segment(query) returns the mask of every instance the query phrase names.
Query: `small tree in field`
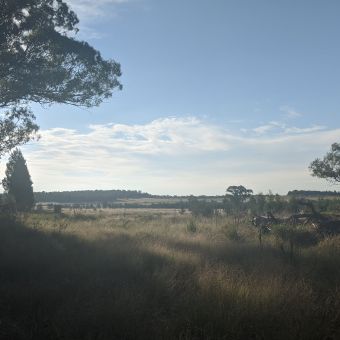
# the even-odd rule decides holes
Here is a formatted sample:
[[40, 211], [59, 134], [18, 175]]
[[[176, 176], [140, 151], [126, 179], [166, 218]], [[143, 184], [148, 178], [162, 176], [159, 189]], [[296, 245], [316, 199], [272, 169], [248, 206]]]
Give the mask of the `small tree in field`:
[[241, 185], [239, 186], [229, 186], [226, 191], [226, 195], [224, 201], [225, 204], [229, 203], [234, 214], [236, 223], [239, 223], [241, 212], [243, 212], [245, 208], [245, 204], [250, 198], [253, 193], [253, 190], [245, 188], [245, 187]]
[[323, 159], [317, 159], [312, 162], [309, 167], [311, 171], [313, 176], [326, 179], [333, 183], [340, 183], [340, 143], [334, 143], [331, 147], [331, 151], [326, 154]]
[[11, 154], [9, 160], [7, 164], [6, 172], [6, 176], [2, 182], [4, 189], [6, 193], [9, 197], [14, 199], [16, 203], [16, 207], [18, 211], [27, 211], [31, 210], [34, 204], [34, 199], [32, 183], [28, 169], [24, 157], [19, 149], [15, 149]]

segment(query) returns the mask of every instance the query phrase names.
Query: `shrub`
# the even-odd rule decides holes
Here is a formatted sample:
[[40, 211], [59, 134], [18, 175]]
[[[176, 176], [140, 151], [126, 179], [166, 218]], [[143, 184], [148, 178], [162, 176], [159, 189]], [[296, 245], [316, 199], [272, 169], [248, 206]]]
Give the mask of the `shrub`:
[[285, 252], [285, 245], [288, 245], [290, 258], [292, 260], [294, 256], [294, 249], [298, 248], [308, 247], [317, 244], [318, 240], [318, 236], [314, 233], [303, 226], [295, 226], [279, 225], [274, 228], [274, 234], [276, 238], [280, 243], [280, 247], [283, 252]]
[[240, 233], [238, 227], [235, 225], [227, 225], [226, 228], [226, 235], [229, 240], [234, 241], [235, 241], [239, 242], [244, 240], [244, 238]]
[[191, 198], [193, 197], [189, 198], [189, 202], [188, 207], [189, 205], [189, 211], [195, 216], [212, 217], [214, 214], [216, 202], [208, 202], [204, 200], [199, 200], [196, 198]]
[[191, 233], [193, 233], [197, 232], [197, 227], [196, 223], [192, 220], [191, 219], [187, 225], [187, 231]]
[[62, 212], [62, 206], [60, 205], [54, 205], [53, 208], [55, 214], [61, 214]]

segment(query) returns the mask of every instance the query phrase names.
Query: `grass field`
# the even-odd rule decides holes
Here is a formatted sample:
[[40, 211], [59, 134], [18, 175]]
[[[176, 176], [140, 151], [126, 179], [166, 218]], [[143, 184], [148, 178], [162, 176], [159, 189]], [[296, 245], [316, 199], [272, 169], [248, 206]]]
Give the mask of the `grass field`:
[[2, 219], [0, 229], [0, 339], [225, 339], [339, 339], [340, 333], [340, 237], [321, 238], [314, 235], [312, 230], [303, 230], [310, 242], [295, 242], [294, 247], [274, 232], [264, 237], [262, 247], [258, 243], [257, 231], [246, 221], [234, 226], [233, 220], [223, 216], [208, 219], [192, 218], [190, 214], [181, 214], [174, 210], [106, 210], [99, 211], [66, 212], [60, 216], [44, 212], [17, 217], [16, 221]]

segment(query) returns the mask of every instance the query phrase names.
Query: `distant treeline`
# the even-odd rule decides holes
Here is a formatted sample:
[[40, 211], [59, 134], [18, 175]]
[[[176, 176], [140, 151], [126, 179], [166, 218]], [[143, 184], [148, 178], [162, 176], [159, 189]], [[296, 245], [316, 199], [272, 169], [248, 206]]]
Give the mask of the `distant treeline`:
[[80, 209], [94, 209], [121, 208], [128, 209], [135, 208], [146, 209], [176, 209], [183, 213], [188, 210], [195, 216], [202, 215], [200, 216], [211, 217], [223, 213], [236, 216], [257, 215], [267, 214], [269, 212], [275, 214], [294, 214], [303, 212], [308, 213], [314, 211], [326, 213], [334, 213], [340, 211], [340, 195], [336, 192], [326, 191], [322, 192], [316, 191], [302, 191], [296, 190], [288, 192], [288, 197], [284, 196], [269, 194], [265, 195], [261, 194], [255, 195], [249, 194], [244, 197], [228, 194], [224, 196], [167, 196], [153, 195], [139, 191], [123, 190], [86, 190], [84, 191], [48, 192], [43, 192], [35, 193], [36, 205], [36, 210], [41, 211], [47, 208], [56, 212], [61, 212], [63, 208]]
[[145, 198], [149, 198], [153, 197], [152, 195], [135, 190], [84, 190], [82, 191], [73, 191], [51, 192], [38, 192], [34, 193], [35, 201], [42, 203], [48, 203], [52, 202], [57, 203], [97, 203], [114, 202], [119, 199], [128, 199]]
[[139, 202], [133, 203], [105, 202], [103, 203], [99, 202], [95, 203], [59, 203], [55, 202], [51, 203], [52, 202], [45, 203], [41, 202], [37, 204], [37, 209], [40, 210], [44, 206], [48, 208], [48, 209], [52, 209], [56, 206], [60, 206], [61, 208], [82, 209], [106, 209], [108, 208], [115, 209], [119, 208], [132, 209], [189, 209], [191, 205], [187, 202], [183, 202], [176, 201], [170, 202], [148, 203], [150, 204], [144, 203], [137, 203]]
[[[186, 200], [194, 196], [160, 195], [154, 195], [136, 190], [83, 190], [81, 191], [67, 191], [47, 192], [43, 191], [34, 193], [35, 201], [37, 203], [49, 203], [72, 204], [99, 204], [103, 205], [115, 203], [115, 207], [120, 207], [125, 204], [116, 201], [127, 199], [141, 199], [145, 198], [164, 199], [175, 199], [177, 200], [182, 199]], [[199, 199], [222, 199], [224, 196], [209, 196], [201, 195], [195, 197]], [[171, 202], [170, 204], [172, 207], [175, 202]], [[163, 201], [160, 205], [164, 205]], [[139, 202], [137, 207], [140, 207]]]
[[51, 210], [59, 208], [60, 212], [62, 208], [80, 209], [91, 209], [95, 210], [100, 209], [115, 208], [134, 209], [177, 209], [182, 212], [189, 211], [195, 216], [200, 216], [211, 217], [222, 212], [231, 215], [262, 215], [270, 212], [274, 214], [294, 214], [304, 212], [308, 213], [312, 212], [308, 203], [311, 203], [316, 211], [323, 213], [332, 213], [340, 211], [340, 199], [328, 198], [320, 198], [316, 200], [300, 199], [292, 196], [288, 199], [278, 195], [253, 195], [245, 202], [240, 205], [234, 202], [227, 197], [222, 201], [191, 196], [184, 200], [180, 200], [152, 202], [128, 202], [124, 203], [120, 202], [74, 203], [64, 203], [50, 202], [41, 204], [37, 204], [36, 209], [39, 211], [43, 210], [44, 206]]
[[318, 197], [325, 196], [340, 196], [340, 192], [334, 191], [317, 191], [299, 190], [292, 190], [294, 191], [289, 191], [287, 195], [290, 196], [320, 196]]

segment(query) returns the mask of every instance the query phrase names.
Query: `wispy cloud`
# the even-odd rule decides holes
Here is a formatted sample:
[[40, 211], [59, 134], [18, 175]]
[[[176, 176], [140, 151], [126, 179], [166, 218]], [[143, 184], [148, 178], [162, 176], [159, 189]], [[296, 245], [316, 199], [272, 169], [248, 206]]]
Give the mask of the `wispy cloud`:
[[285, 128], [285, 124], [276, 121], [272, 121], [266, 124], [262, 125], [261, 125], [252, 129], [252, 131], [258, 135], [262, 135], [274, 130], [281, 130]]
[[77, 14], [81, 19], [89, 20], [94, 19], [99, 16], [110, 15], [114, 14], [118, 6], [133, 0], [74, 0], [69, 0], [68, 3], [70, 6]]
[[298, 111], [294, 108], [290, 106], [285, 105], [280, 107], [280, 111], [284, 113], [287, 118], [294, 118], [299, 117], [303, 115], [302, 113]]
[[285, 132], [290, 134], [291, 133], [295, 133], [299, 134], [304, 133], [309, 133], [319, 131], [326, 129], [326, 127], [324, 126], [318, 125], [314, 125], [314, 126], [303, 128], [293, 127], [289, 127], [285, 129]]
[[[179, 118], [170, 117], [155, 120], [147, 124], [141, 125], [114, 124], [98, 125], [89, 125], [90, 132], [85, 134], [80, 133], [75, 130], [58, 128], [49, 129], [41, 132], [41, 138], [40, 143], [35, 146], [41, 150], [44, 156], [49, 158], [49, 152], [57, 153], [63, 151], [67, 153], [71, 150], [73, 154], [77, 153], [91, 157], [99, 152], [108, 156], [126, 155], [127, 154], [139, 156], [163, 154], [161, 155], [192, 154], [207, 151], [222, 151], [228, 149], [228, 140], [232, 137], [225, 134], [223, 130], [204, 124], [195, 117]], [[67, 143], [62, 143], [62, 140], [67, 140]]]
[[[308, 165], [315, 157], [322, 156], [333, 142], [339, 140], [340, 128], [331, 130], [315, 126], [304, 128], [283, 127], [273, 122], [267, 125], [278, 127], [281, 131], [263, 129], [260, 135], [250, 129], [247, 134], [231, 133], [226, 127], [208, 123], [195, 117], [178, 118], [170, 117], [160, 119], [144, 124], [116, 124], [92, 125], [87, 133], [71, 129], [57, 128], [41, 131], [41, 141], [24, 147], [23, 151], [28, 163], [36, 190], [92, 189], [125, 188], [146, 190], [153, 193], [194, 194], [204, 193], [209, 194], [223, 193], [228, 185], [237, 184], [244, 184], [258, 191], [264, 191], [270, 188], [276, 191], [283, 192], [295, 188], [324, 188], [326, 183], [308, 175]], [[1, 162], [3, 172], [5, 162]]]
[[99, 30], [96, 26], [98, 23], [98, 18], [103, 19], [112, 17], [117, 15], [119, 10], [121, 9], [124, 4], [127, 4], [138, 0], [68, 0], [67, 2], [72, 10], [76, 13], [80, 21], [78, 28], [80, 29], [78, 35], [81, 39], [90, 40], [96, 40], [104, 38], [106, 35], [105, 31]]
[[281, 135], [292, 135], [297, 134], [310, 133], [320, 131], [326, 129], [326, 126], [317, 125], [313, 125], [308, 127], [304, 127], [288, 126], [286, 123], [278, 121], [270, 121], [269, 123], [263, 124], [251, 129], [241, 129], [242, 132], [249, 135], [249, 134], [253, 133], [258, 136], [268, 135], [269, 134], [278, 136]]

